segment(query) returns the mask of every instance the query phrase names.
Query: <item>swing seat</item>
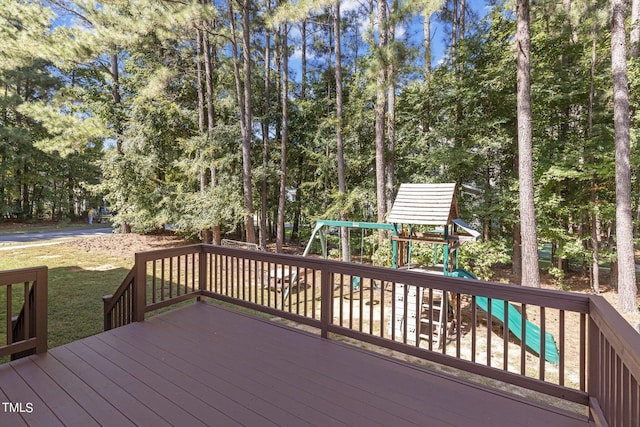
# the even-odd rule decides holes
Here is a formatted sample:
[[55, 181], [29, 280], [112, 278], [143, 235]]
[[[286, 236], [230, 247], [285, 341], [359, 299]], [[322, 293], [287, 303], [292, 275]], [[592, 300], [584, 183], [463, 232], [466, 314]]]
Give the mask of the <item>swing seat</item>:
[[[357, 276], [351, 278], [351, 285], [353, 290], [359, 290], [361, 285], [361, 277]], [[377, 281], [371, 279], [371, 286], [372, 284], [374, 290], [380, 290], [381, 288]]]

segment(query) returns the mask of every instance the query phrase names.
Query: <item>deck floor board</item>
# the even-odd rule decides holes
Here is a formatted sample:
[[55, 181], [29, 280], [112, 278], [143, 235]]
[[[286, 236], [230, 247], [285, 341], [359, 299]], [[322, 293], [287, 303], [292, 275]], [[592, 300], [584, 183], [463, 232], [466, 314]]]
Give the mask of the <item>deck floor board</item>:
[[[127, 391], [151, 410], [172, 425], [185, 422], [192, 426], [205, 425], [200, 422], [192, 415], [181, 407], [179, 403], [175, 402], [164, 396], [159, 392], [154, 384], [148, 384], [137, 378], [137, 372], [130, 370], [126, 370], [127, 366], [121, 366], [114, 360], [90, 348], [84, 340], [75, 343], [70, 347], [74, 353], [93, 366], [100, 372], [119, 385], [126, 387]], [[165, 384], [164, 390], [175, 387], [170, 384]], [[159, 380], [164, 380], [160, 377], [155, 378]]]
[[4, 393], [2, 389], [2, 385], [0, 383], [0, 400], [3, 404], [2, 412], [0, 414], [0, 419], [5, 420], [6, 418], [7, 423], [13, 426], [20, 427], [27, 426], [26, 422], [23, 420], [22, 416], [18, 413], [11, 413], [4, 409], [4, 402], [9, 403], [11, 402], [11, 399]]
[[125, 425], [132, 422], [73, 372], [71, 371], [57, 359], [48, 353], [41, 356], [31, 359], [57, 383], [68, 395], [97, 420], [109, 420], [115, 425]]
[[389, 426], [476, 426], [491, 425], [563, 427], [589, 426], [587, 418], [571, 414], [452, 378], [338, 342], [205, 303], [198, 303], [53, 349], [47, 353], [0, 365], [0, 399], [33, 404], [33, 411], [27, 414], [3, 413], [0, 407], [0, 425], [119, 425], [159, 426], [163, 425], [270, 426], [338, 425]]
[[36, 391], [49, 408], [59, 419], [62, 424], [68, 425], [96, 426], [100, 424], [80, 405], [38, 365], [30, 359], [24, 359], [15, 363], [13, 366], [16, 371], [25, 382], [37, 385]]
[[146, 366], [165, 378], [191, 390], [204, 404], [213, 406], [220, 413], [234, 421], [239, 425], [275, 425], [254, 411], [242, 405], [227, 395], [221, 393], [215, 388], [220, 381], [212, 375], [203, 375], [202, 371], [190, 361], [181, 359], [157, 347], [148, 341], [140, 341], [136, 334], [123, 333], [117, 336], [104, 334], [98, 336], [99, 339], [112, 345], [118, 347], [132, 357], [145, 362]]
[[[272, 324], [255, 324], [251, 319], [245, 318], [236, 320], [243, 323], [242, 329], [252, 330], [253, 336], [249, 341], [246, 336], [238, 334], [225, 335], [224, 346], [217, 346], [212, 349], [218, 358], [227, 359], [224, 363], [229, 363], [231, 357], [224, 347], [233, 347], [236, 353], [254, 352], [260, 360], [260, 364], [249, 368], [247, 375], [265, 377], [263, 381], [270, 381], [276, 387], [291, 390], [296, 396], [308, 392], [300, 386], [306, 384], [316, 384], [312, 391], [316, 396], [310, 396], [317, 401], [330, 406], [332, 413], [339, 414], [342, 410], [341, 418], [349, 423], [366, 421], [374, 425], [388, 425], [392, 422], [396, 425], [420, 425], [428, 414], [420, 408], [423, 402], [417, 402], [412, 406], [406, 404], [405, 399], [417, 399], [411, 392], [405, 390], [392, 396], [386, 394], [379, 396], [370, 390], [370, 377], [384, 375], [384, 373], [372, 366], [362, 372], [363, 367], [369, 366], [342, 354], [333, 354], [332, 341], [313, 340], [313, 345], [300, 346], [290, 353], [281, 351], [288, 345], [286, 337], [276, 336], [267, 333]], [[226, 327], [218, 324], [212, 318], [208, 319], [217, 329]], [[218, 329], [211, 330], [216, 336], [225, 333]], [[283, 371], [289, 374], [285, 376], [274, 374]], [[171, 324], [177, 333], [179, 325]], [[174, 321], [182, 316], [170, 319], [167, 323]], [[362, 355], [354, 354], [356, 359]]]
[[[216, 376], [220, 381], [220, 386], [230, 386], [234, 388], [238, 388], [251, 399], [257, 398], [273, 405], [260, 410], [264, 414], [274, 413], [267, 417], [274, 421], [281, 417], [293, 425], [299, 425], [307, 423], [311, 425], [340, 425], [340, 419], [333, 416], [333, 412], [316, 409], [317, 401], [313, 399], [304, 399], [299, 395], [299, 391], [285, 384], [272, 372], [267, 372], [261, 366], [266, 357], [264, 353], [253, 351], [251, 347], [224, 346], [225, 355], [220, 355], [215, 352], [216, 347], [221, 347], [216, 337], [208, 341], [202, 339], [202, 336], [196, 336], [193, 332], [157, 324], [150, 327], [159, 335], [165, 335], [168, 329], [174, 341], [173, 349], [175, 355], [180, 359], [192, 359], [200, 366], [200, 370]], [[280, 374], [286, 372], [282, 378], [290, 378], [290, 374], [284, 370], [280, 370]], [[224, 393], [230, 392], [225, 388]]]
[[[20, 360], [0, 367], [0, 388], [8, 398], [10, 403], [21, 405], [26, 409], [17, 412], [9, 410], [9, 414], [13, 419], [16, 414], [29, 424], [41, 425], [58, 426], [63, 425], [48, 406], [23, 378], [16, 372], [14, 365], [21, 365], [28, 361]], [[0, 415], [3, 418], [7, 413], [3, 406], [3, 411]], [[28, 403], [32, 405], [32, 412], [27, 407]]]
[[110, 405], [116, 408], [134, 425], [146, 425], [169, 426], [170, 424], [160, 416], [139, 401], [137, 397], [127, 390], [127, 384], [120, 385], [110, 379], [97, 369], [98, 367], [87, 362], [75, 354], [70, 348], [81, 340], [73, 343], [52, 349], [50, 353], [83, 381], [97, 392], [103, 400], [105, 405]]

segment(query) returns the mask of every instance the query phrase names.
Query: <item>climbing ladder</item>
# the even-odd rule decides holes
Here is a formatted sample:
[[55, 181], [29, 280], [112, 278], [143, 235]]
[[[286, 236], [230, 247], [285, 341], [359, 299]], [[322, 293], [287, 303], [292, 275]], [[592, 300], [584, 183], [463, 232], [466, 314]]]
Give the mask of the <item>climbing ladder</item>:
[[435, 348], [440, 348], [445, 328], [449, 329], [448, 314], [451, 309], [449, 302], [448, 293], [438, 289], [423, 289], [422, 294], [421, 314], [420, 318], [421, 330], [419, 336], [420, 340], [425, 339], [430, 340], [435, 344]]
[[[395, 287], [395, 318], [389, 321], [390, 333], [394, 333], [395, 339], [405, 339], [408, 344], [414, 345], [423, 340], [431, 341], [436, 348], [440, 348], [443, 342], [442, 338], [445, 334], [445, 327], [448, 333], [453, 333], [454, 327], [454, 322], [448, 320], [453, 318], [452, 306], [449, 300], [448, 293], [438, 289], [430, 289], [396, 282]], [[419, 307], [419, 313], [416, 313], [416, 307]], [[416, 332], [416, 325], [420, 330]]]

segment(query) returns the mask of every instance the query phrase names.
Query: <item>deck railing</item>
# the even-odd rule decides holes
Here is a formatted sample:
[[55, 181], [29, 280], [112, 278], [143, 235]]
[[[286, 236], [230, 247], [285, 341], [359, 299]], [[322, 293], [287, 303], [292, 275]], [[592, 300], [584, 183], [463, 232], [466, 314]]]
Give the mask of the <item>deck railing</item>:
[[606, 419], [610, 426], [640, 426], [640, 334], [636, 331], [601, 297], [591, 296], [590, 301], [589, 324], [589, 370], [588, 374], [589, 384], [588, 393], [595, 418]]
[[0, 300], [4, 309], [0, 311], [0, 318], [4, 319], [0, 332], [0, 357], [11, 356], [12, 359], [35, 353], [43, 353], [47, 351], [47, 327], [48, 271], [47, 267], [35, 267], [22, 269], [5, 271], [0, 271]]
[[[105, 329], [144, 319], [145, 313], [193, 298], [213, 298], [318, 328], [323, 338], [333, 334], [349, 337], [365, 342], [584, 405], [597, 422], [617, 426], [640, 425], [640, 336], [602, 297], [500, 284], [400, 270], [207, 245], [195, 245], [136, 254], [136, 265], [114, 296], [105, 302]], [[436, 298], [438, 294], [451, 296], [444, 308], [448, 327], [442, 329], [439, 341], [434, 330]]]

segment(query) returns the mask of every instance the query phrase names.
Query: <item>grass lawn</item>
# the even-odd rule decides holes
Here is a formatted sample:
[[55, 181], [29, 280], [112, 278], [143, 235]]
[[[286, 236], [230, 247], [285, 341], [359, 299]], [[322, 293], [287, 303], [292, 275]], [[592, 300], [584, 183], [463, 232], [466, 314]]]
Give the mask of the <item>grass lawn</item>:
[[[49, 266], [48, 343], [51, 348], [101, 332], [103, 328], [103, 308], [102, 295], [113, 294], [133, 265], [133, 258], [128, 259], [106, 255], [98, 255], [64, 244], [59, 244], [0, 251], [0, 270], [6, 270], [34, 266], [45, 265]], [[4, 306], [5, 293], [0, 291], [0, 306]], [[1, 325], [2, 333], [3, 337], [5, 325]]]

